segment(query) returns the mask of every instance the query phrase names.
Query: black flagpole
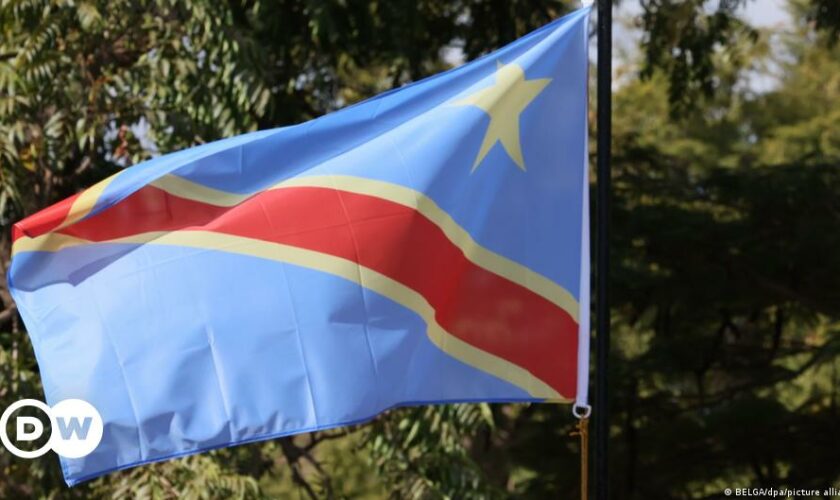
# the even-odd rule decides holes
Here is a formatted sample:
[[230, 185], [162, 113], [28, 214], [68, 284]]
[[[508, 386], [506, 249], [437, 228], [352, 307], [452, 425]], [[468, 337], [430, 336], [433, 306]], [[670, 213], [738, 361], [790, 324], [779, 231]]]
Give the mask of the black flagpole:
[[594, 481], [595, 500], [607, 500], [609, 496], [608, 491], [608, 449], [609, 427], [608, 388], [608, 358], [610, 342], [610, 315], [608, 289], [609, 277], [609, 243], [610, 187], [611, 127], [611, 80], [612, 0], [597, 0], [597, 191], [596, 196], [597, 218], [597, 253], [596, 260], [597, 285], [596, 308], [596, 399], [593, 411], [595, 420]]

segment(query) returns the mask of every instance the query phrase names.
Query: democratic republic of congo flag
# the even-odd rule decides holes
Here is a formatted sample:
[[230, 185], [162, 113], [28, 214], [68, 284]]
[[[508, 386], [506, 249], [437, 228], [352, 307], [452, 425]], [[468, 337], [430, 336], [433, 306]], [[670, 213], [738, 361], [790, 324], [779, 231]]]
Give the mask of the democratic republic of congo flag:
[[480, 401], [500, 402], [575, 401], [586, 404], [588, 356], [587, 10], [582, 8], [474, 62], [302, 124], [247, 134], [161, 156], [127, 169], [16, 224], [9, 282], [35, 348], [48, 404], [75, 397], [94, 404], [106, 424], [101, 445], [88, 457], [62, 460], [64, 476], [70, 485], [116, 470], [215, 448], [366, 421], [384, 410], [403, 405]]

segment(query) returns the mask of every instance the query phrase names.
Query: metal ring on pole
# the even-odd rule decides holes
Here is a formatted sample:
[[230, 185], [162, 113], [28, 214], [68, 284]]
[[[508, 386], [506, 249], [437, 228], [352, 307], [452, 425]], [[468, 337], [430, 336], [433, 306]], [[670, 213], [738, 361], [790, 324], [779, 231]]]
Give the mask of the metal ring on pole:
[[578, 404], [574, 404], [572, 408], [572, 412], [575, 417], [579, 419], [583, 419], [588, 418], [591, 414], [591, 406], [587, 404], [582, 405]]

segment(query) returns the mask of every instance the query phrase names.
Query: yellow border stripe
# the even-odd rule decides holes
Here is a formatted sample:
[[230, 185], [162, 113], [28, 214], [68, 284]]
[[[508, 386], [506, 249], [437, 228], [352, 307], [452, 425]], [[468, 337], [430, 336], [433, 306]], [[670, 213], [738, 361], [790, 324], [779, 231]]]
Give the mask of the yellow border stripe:
[[114, 181], [119, 174], [119, 172], [95, 184], [91, 187], [83, 191], [73, 203], [64, 221], [56, 228], [52, 231], [57, 231], [77, 222], [89, 215], [104, 191], [110, 183]]
[[170, 174], [162, 177], [152, 182], [151, 185], [178, 197], [215, 205], [219, 206], [230, 207], [237, 205], [255, 195], [253, 194], [247, 194], [243, 195], [215, 189], [190, 181], [182, 177]]
[[[337, 175], [295, 177], [282, 182], [268, 189], [279, 189], [297, 187], [315, 187], [328, 188], [381, 198], [416, 210], [440, 228], [451, 242], [459, 248], [469, 260], [475, 264], [524, 287], [536, 293], [564, 310], [577, 322], [579, 317], [579, 304], [572, 294], [560, 285], [516, 262], [481, 246], [444, 210], [430, 198], [415, 190], [395, 184], [361, 177]], [[237, 205], [254, 195], [241, 195], [213, 189], [174, 175], [167, 175], [155, 181], [153, 185], [175, 196], [205, 203], [228, 207]]]
[[[319, 252], [267, 241], [207, 231], [180, 230], [169, 232], [150, 232], [100, 243], [125, 243], [167, 245], [215, 250], [261, 258], [295, 265], [335, 275], [378, 293], [415, 312], [427, 323], [427, 336], [438, 348], [467, 364], [516, 385], [529, 393], [532, 397], [561, 402], [571, 401], [522, 367], [470, 345], [449, 333], [436, 321], [435, 310], [422, 295], [410, 288], [376, 271], [346, 259]], [[52, 233], [35, 238], [22, 238], [15, 243], [16, 251], [25, 251], [33, 247], [43, 251], [57, 251], [64, 248], [97, 243], [57, 233]]]

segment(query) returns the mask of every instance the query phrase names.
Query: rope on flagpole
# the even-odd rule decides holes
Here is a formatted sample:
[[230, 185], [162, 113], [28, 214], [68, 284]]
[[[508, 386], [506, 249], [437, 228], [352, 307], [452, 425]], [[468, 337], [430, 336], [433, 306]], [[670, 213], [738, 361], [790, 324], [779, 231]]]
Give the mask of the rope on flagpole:
[[570, 435], [580, 437], [580, 484], [581, 500], [588, 500], [589, 456], [589, 430], [588, 432], [589, 417], [591, 413], [591, 406], [575, 404], [572, 409], [572, 413], [578, 420], [575, 429]]

